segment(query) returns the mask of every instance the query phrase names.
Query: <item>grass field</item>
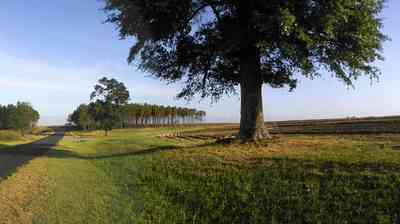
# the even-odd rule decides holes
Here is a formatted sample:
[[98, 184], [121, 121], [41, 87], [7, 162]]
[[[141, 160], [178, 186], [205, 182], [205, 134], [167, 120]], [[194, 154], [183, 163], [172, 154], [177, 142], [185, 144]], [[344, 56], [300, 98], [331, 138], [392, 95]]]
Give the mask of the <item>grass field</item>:
[[0, 149], [14, 146], [19, 144], [23, 144], [28, 143], [33, 141], [38, 140], [44, 136], [38, 135], [27, 134], [23, 138], [20, 133], [16, 131], [8, 131], [0, 130]]
[[[395, 223], [400, 221], [400, 151], [393, 150], [392, 146], [400, 143], [400, 134], [348, 135], [279, 135], [272, 140], [255, 144], [240, 144], [235, 141], [221, 141], [216, 143], [212, 133], [215, 127], [200, 126], [179, 130], [180, 136], [165, 135], [178, 131], [172, 128], [121, 130], [112, 131], [111, 136], [105, 137], [102, 132], [69, 132], [59, 146], [44, 157], [38, 158], [21, 168], [11, 177], [0, 183], [0, 222], [11, 223]], [[11, 206], [4, 206], [6, 201], [13, 202]]]

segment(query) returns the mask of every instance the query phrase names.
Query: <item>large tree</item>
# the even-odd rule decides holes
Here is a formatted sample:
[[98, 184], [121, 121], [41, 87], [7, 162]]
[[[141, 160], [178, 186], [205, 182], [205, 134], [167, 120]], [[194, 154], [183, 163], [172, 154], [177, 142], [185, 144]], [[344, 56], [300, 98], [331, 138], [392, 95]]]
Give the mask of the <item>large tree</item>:
[[13, 128], [20, 131], [22, 136], [24, 136], [25, 130], [28, 129], [32, 128], [38, 121], [40, 117], [39, 112], [34, 109], [31, 105], [30, 103], [24, 102], [18, 102], [11, 114], [10, 117], [10, 121]]
[[94, 119], [90, 113], [89, 109], [90, 109], [88, 105], [84, 104], [82, 104], [69, 116], [68, 121], [74, 124], [85, 131], [95, 127], [95, 123]]
[[94, 120], [98, 123], [105, 132], [108, 136], [108, 132], [120, 122], [122, 121], [122, 107], [127, 104], [129, 100], [130, 94], [124, 83], [120, 82], [115, 79], [109, 79], [105, 77], [99, 80], [99, 84], [96, 84], [90, 98], [93, 102], [89, 104], [89, 113]]
[[385, 0], [229, 0], [104, 0], [106, 4], [105, 9], [109, 16], [108, 21], [116, 24], [119, 28], [121, 38], [135, 37], [136, 43], [131, 49], [128, 61], [132, 62], [138, 57], [140, 64], [140, 68], [158, 78], [172, 82], [183, 80], [186, 85], [177, 97], [189, 99], [198, 94], [202, 97], [210, 97], [217, 101], [222, 95], [235, 93], [239, 85], [241, 93], [241, 118], [240, 135], [243, 140], [255, 140], [269, 136], [264, 127], [262, 96], [262, 85], [267, 84], [272, 87], [277, 88], [288, 86], [291, 91], [296, 87], [298, 74], [310, 78], [318, 77], [323, 73], [329, 72], [348, 85], [353, 85], [353, 81], [363, 75], [376, 79], [380, 73], [372, 63], [381, 58], [381, 43], [386, 38], [381, 32], [381, 22], [379, 15]]
[[97, 81], [99, 82], [99, 83], [95, 85], [94, 90], [91, 94], [90, 98], [92, 99], [90, 100], [98, 99], [104, 102], [107, 102], [117, 106], [120, 107], [128, 103], [130, 96], [130, 94], [124, 83], [120, 82], [113, 78], [109, 79], [105, 77], [104, 77]]
[[110, 131], [117, 125], [120, 120], [119, 111], [114, 105], [108, 102], [99, 100], [94, 101], [96, 102], [91, 102], [89, 105], [89, 112], [97, 124], [98, 127], [105, 131], [105, 135], [107, 136], [109, 131]]

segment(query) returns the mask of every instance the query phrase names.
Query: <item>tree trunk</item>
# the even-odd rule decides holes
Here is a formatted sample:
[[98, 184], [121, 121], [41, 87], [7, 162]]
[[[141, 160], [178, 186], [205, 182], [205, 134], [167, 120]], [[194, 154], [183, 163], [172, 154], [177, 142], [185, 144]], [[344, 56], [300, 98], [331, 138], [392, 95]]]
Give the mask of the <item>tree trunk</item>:
[[269, 133], [264, 124], [263, 106], [262, 95], [262, 85], [263, 83], [260, 71], [260, 59], [258, 51], [254, 46], [248, 50], [242, 52], [240, 69], [241, 83], [240, 82], [241, 90], [241, 111], [240, 132], [239, 134], [242, 142], [256, 141], [261, 139], [270, 138]]

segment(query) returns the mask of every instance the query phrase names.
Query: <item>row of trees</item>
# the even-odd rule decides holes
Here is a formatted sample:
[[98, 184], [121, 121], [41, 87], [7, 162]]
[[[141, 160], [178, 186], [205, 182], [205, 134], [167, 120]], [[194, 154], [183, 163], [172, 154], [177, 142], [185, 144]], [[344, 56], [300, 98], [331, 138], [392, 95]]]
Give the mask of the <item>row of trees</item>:
[[206, 115], [206, 111], [199, 111], [195, 109], [187, 108], [176, 107], [155, 105], [143, 104], [128, 104], [123, 108], [122, 113], [124, 123], [130, 126], [151, 125], [166, 125], [181, 124], [203, 122]]
[[[187, 124], [205, 121], [206, 111], [200, 111], [195, 109], [187, 108], [145, 104], [138, 104], [133, 104], [123, 105], [115, 117], [117, 117], [117, 121], [111, 126], [119, 128], [134, 127], [139, 127], [151, 125], [164, 125]], [[83, 130], [91, 130], [100, 128], [101, 124], [97, 123], [95, 118], [96, 114], [96, 103], [93, 102], [89, 104], [82, 104], [69, 116], [69, 121]]]
[[20, 131], [23, 136], [25, 131], [30, 129], [34, 127], [38, 121], [40, 117], [39, 112], [34, 109], [30, 103], [24, 102], [19, 102], [15, 105], [12, 104], [5, 106], [0, 105], [0, 129], [15, 129]]
[[144, 104], [128, 104], [130, 94], [124, 84], [114, 79], [107, 79], [105, 77], [99, 80], [99, 84], [95, 85], [94, 91], [91, 95], [91, 103], [87, 104], [81, 104], [69, 117], [69, 122], [84, 130], [103, 129], [106, 133], [114, 128], [135, 127], [149, 125], [161, 125], [184, 124], [203, 121], [206, 114], [204, 111], [199, 111], [194, 109]]

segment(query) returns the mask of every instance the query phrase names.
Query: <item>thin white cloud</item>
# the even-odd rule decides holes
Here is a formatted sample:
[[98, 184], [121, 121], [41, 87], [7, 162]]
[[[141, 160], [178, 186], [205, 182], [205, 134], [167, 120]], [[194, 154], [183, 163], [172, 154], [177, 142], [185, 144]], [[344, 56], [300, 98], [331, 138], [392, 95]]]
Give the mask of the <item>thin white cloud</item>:
[[109, 63], [98, 65], [83, 67], [52, 65], [42, 61], [34, 61], [2, 55], [0, 53], [0, 87], [4, 88], [8, 87], [13, 88], [24, 88], [35, 89], [39, 91], [48, 91], [79, 92], [89, 92], [100, 77], [107, 76], [114, 77], [124, 82], [131, 91], [133, 95], [141, 98], [156, 97], [162, 98], [169, 97], [173, 98], [178, 92], [178, 87], [175, 85], [166, 86], [166, 85], [150, 78], [142, 78], [146, 75], [135, 72], [134, 68], [125, 65], [113, 65]]
[[39, 81], [29, 81], [29, 82], [25, 80], [11, 79], [0, 77], [0, 86], [3, 88], [27, 88], [31, 89], [50, 90], [65, 91], [67, 90], [66, 86], [61, 85], [54, 83]]

